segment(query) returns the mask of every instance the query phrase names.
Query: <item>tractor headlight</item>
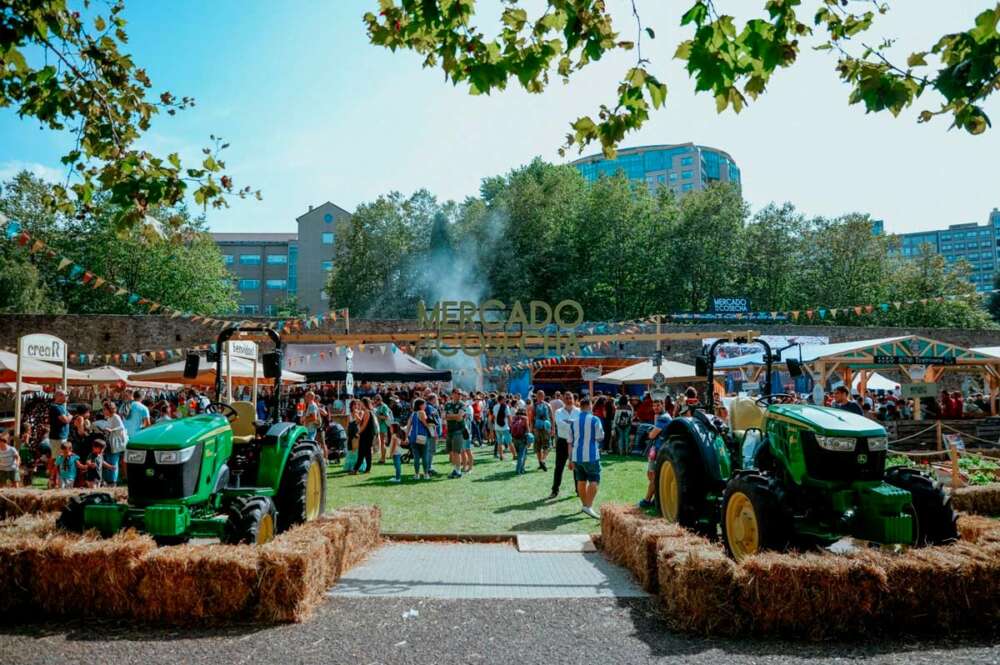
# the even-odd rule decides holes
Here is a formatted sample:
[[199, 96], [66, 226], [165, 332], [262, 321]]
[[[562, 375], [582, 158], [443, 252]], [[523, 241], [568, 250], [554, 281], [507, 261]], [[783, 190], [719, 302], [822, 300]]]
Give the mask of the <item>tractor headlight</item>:
[[887, 437], [868, 437], [868, 445], [869, 451], [873, 452], [886, 451], [888, 446], [888, 441]]
[[816, 439], [819, 446], [824, 449], [837, 452], [854, 452], [856, 445], [856, 439], [852, 437], [836, 437], [816, 435]]
[[146, 460], [147, 454], [147, 450], [142, 450], [128, 449], [125, 454], [125, 461], [129, 464], [144, 464]]
[[195, 450], [196, 446], [191, 446], [180, 450], [158, 451], [154, 451], [154, 455], [156, 463], [166, 465], [181, 464], [191, 459]]

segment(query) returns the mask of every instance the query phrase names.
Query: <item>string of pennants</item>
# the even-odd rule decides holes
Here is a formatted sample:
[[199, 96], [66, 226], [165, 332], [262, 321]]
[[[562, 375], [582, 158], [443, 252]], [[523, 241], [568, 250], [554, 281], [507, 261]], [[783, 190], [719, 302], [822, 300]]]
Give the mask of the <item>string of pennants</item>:
[[581, 345], [579, 353], [572, 353], [531, 360], [523, 360], [511, 363], [506, 363], [470, 370], [458, 369], [458, 374], [464, 374], [468, 371], [480, 374], [509, 374], [530, 369], [537, 369], [545, 366], [558, 364], [570, 359], [592, 352], [598, 351], [603, 348], [610, 348], [612, 343], [608, 341], [604, 341]]
[[[336, 345], [332, 351], [320, 351], [307, 353], [303, 353], [293, 356], [286, 356], [285, 359], [289, 369], [293, 369], [297, 366], [301, 366], [312, 360], [322, 360], [331, 359], [335, 356], [343, 355], [347, 347]], [[395, 354], [400, 352], [400, 347], [395, 344], [371, 344], [359, 343], [357, 346], [357, 352], [379, 353], [383, 355], [388, 353]]]
[[[102, 291], [123, 299], [130, 304], [145, 308], [148, 314], [158, 313], [173, 318], [182, 318], [208, 326], [221, 328], [247, 321], [211, 317], [177, 309], [142, 296], [116, 284], [60, 254], [41, 239], [34, 237], [22, 228], [19, 222], [0, 216], [0, 225], [4, 225], [4, 235], [6, 239], [26, 248], [29, 254], [43, 256], [56, 263], [56, 272], [66, 272], [66, 282], [98, 291]], [[274, 327], [284, 333], [317, 328], [327, 322], [335, 322], [339, 318], [349, 322], [349, 310], [344, 308], [304, 318], [278, 319]], [[182, 349], [163, 349], [155, 351], [143, 351], [114, 354], [80, 354], [84, 356], [121, 357], [138, 357], [156, 354], [161, 358], [183, 357]]]

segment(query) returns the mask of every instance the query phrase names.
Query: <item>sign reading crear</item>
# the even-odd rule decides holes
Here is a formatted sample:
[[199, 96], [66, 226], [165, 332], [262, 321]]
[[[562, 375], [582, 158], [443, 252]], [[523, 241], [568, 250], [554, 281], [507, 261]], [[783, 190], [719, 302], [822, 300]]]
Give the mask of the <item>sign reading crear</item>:
[[55, 362], [66, 362], [66, 347], [63, 341], [52, 335], [39, 333], [26, 335], [20, 338], [19, 355], [23, 358]]

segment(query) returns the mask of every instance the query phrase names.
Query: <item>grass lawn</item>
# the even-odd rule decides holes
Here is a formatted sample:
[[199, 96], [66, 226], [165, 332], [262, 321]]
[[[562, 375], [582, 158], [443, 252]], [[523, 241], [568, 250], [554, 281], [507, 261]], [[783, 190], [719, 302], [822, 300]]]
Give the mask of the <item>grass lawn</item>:
[[[508, 532], [536, 532], [591, 533], [599, 530], [598, 521], [580, 513], [580, 504], [573, 487], [571, 471], [565, 471], [559, 498], [549, 502], [555, 454], [551, 452], [548, 460], [549, 472], [539, 471], [533, 454], [528, 458], [526, 475], [518, 476], [514, 473], [514, 463], [508, 455], [503, 463], [492, 457], [492, 448], [474, 449], [475, 465], [472, 474], [459, 479], [447, 479], [451, 469], [446, 453], [439, 452], [434, 461], [434, 469], [440, 474], [431, 480], [414, 480], [412, 465], [404, 465], [402, 484], [389, 483], [395, 472], [390, 461], [381, 466], [376, 459], [371, 474], [351, 476], [339, 466], [331, 466], [327, 489], [327, 507], [331, 509], [348, 505], [375, 504], [382, 509], [382, 530], [386, 532], [494, 534]], [[644, 495], [646, 486], [645, 461], [636, 457], [607, 456], [602, 459], [602, 479], [594, 508], [605, 502], [634, 503]]]

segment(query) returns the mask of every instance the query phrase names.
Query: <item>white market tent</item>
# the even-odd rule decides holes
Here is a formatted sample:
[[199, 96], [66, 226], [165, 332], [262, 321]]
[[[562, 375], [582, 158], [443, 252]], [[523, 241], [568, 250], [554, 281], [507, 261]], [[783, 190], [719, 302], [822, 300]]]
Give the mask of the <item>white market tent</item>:
[[[21, 382], [21, 393], [37, 393], [44, 392], [44, 388], [39, 385]], [[0, 382], [0, 392], [5, 393], [13, 393], [16, 389], [16, 382]]]
[[137, 388], [145, 388], [157, 390], [177, 390], [181, 384], [134, 380], [130, 378], [132, 373], [110, 365], [107, 365], [82, 372], [87, 376], [92, 385], [119, 385]]
[[[872, 372], [869, 376], [866, 386], [868, 390], [875, 390], [896, 391], [901, 385], [897, 382], [891, 380], [877, 372]], [[855, 375], [852, 385], [852, 391], [857, 392], [862, 378], [860, 373]]]
[[[29, 382], [46, 385], [55, 384], [61, 384], [63, 368], [59, 365], [32, 359], [21, 359], [22, 382]], [[0, 382], [16, 382], [17, 358], [15, 353], [0, 350]], [[67, 382], [71, 385], [88, 385], [87, 377], [81, 372], [68, 368], [66, 370]]]
[[[619, 385], [624, 384], [653, 384], [653, 375], [658, 371], [651, 358], [638, 363], [615, 371], [605, 375], [594, 382]], [[664, 360], [660, 369], [668, 383], [704, 380], [696, 376], [695, 366], [668, 360]]]
[[[850, 342], [816, 345], [796, 345], [784, 350], [780, 354], [781, 360], [775, 361], [774, 365], [783, 365], [786, 358], [792, 358], [800, 361], [805, 364], [814, 362], [821, 359], [849, 355], [854, 352], [873, 347], [888, 345], [908, 338], [904, 336]], [[764, 366], [763, 351], [741, 356], [718, 360], [714, 366], [716, 370], [735, 369], [751, 366]]]
[[982, 354], [994, 357], [1000, 358], [1000, 346], [991, 346], [989, 347], [973, 347], [971, 350]]
[[[175, 383], [179, 384], [208, 386], [215, 385], [215, 363], [208, 363], [203, 359], [199, 367], [198, 376], [192, 380], [184, 377], [185, 360], [179, 361], [158, 367], [130, 374], [131, 380]], [[232, 380], [234, 385], [249, 385], [253, 383], [255, 364], [249, 360], [232, 356], [231, 361]], [[307, 379], [304, 375], [282, 369], [282, 382], [286, 384], [304, 383]], [[270, 384], [271, 380], [264, 377], [261, 363], [256, 363], [256, 375], [258, 384]], [[223, 372], [225, 377], [225, 361], [223, 361]]]

